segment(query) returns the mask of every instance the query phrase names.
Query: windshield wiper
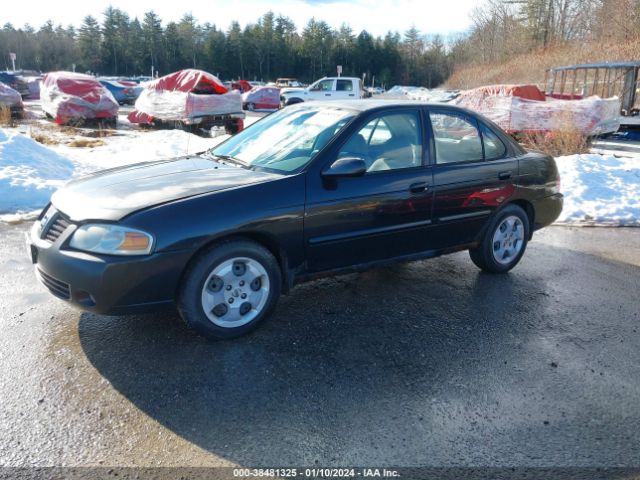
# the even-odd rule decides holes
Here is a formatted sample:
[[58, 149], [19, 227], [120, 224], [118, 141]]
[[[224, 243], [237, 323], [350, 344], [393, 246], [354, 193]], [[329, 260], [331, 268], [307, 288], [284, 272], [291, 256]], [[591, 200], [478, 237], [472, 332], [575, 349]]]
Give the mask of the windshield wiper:
[[249, 167], [249, 165], [243, 161], [229, 155], [215, 154], [211, 152], [206, 152], [211, 156], [220, 159], [224, 162], [225, 162], [237, 165], [244, 167]]

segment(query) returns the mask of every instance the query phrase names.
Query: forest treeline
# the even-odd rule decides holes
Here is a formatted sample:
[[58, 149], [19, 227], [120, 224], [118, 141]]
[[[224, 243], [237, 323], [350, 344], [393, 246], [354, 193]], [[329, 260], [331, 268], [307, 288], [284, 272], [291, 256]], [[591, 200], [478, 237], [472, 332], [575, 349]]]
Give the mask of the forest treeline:
[[15, 52], [17, 56], [16, 68], [31, 69], [45, 72], [58, 69], [71, 70], [74, 63], [76, 71], [97, 73], [103, 75], [151, 75], [151, 66], [161, 75], [184, 68], [201, 68], [227, 79], [241, 78], [266, 81], [285, 76], [311, 81], [325, 75], [336, 74], [336, 65], [342, 65], [342, 74], [361, 77], [365, 72], [368, 85], [375, 75], [376, 84], [416, 84], [439, 85], [449, 76], [450, 68], [443, 38], [439, 36], [426, 36], [415, 27], [403, 33], [390, 32], [383, 37], [375, 37], [366, 31], [356, 32], [346, 23], [336, 30], [321, 20], [311, 19], [300, 31], [290, 18], [270, 12], [264, 13], [257, 21], [242, 28], [237, 21], [224, 30], [208, 22], [200, 23], [192, 14], [185, 14], [180, 21], [164, 23], [154, 11], [147, 12], [142, 19], [132, 18], [122, 9], [107, 7], [100, 20], [88, 15], [79, 27], [56, 25], [50, 20], [37, 30], [28, 25], [18, 28], [6, 23], [0, 31], [0, 51], [4, 54], [4, 68], [11, 66], [7, 52]]
[[277, 77], [290, 76], [309, 82], [325, 75], [335, 74], [337, 65], [342, 65], [344, 75], [366, 77], [365, 83], [390, 86], [397, 84], [433, 87], [442, 84], [459, 66], [505, 62], [519, 54], [568, 43], [637, 36], [640, 29], [640, 0], [488, 0], [472, 11], [470, 31], [444, 37], [420, 30], [419, 15], [415, 20], [415, 26], [403, 32], [389, 32], [383, 36], [375, 36], [366, 31], [356, 32], [346, 23], [335, 29], [322, 20], [312, 18], [300, 30], [288, 16], [268, 12], [243, 28], [237, 21], [225, 28], [185, 14], [179, 22], [165, 22], [152, 10], [140, 18], [132, 18], [122, 9], [109, 7], [98, 17], [86, 16], [80, 26], [55, 24], [52, 20], [38, 28], [28, 25], [20, 27], [7, 23], [0, 28], [0, 49], [5, 69], [12, 66], [7, 52], [17, 53], [16, 68], [41, 71], [72, 70], [108, 75], [151, 75], [151, 67], [161, 75], [184, 68], [193, 67], [210, 71], [224, 79], [273, 80]]

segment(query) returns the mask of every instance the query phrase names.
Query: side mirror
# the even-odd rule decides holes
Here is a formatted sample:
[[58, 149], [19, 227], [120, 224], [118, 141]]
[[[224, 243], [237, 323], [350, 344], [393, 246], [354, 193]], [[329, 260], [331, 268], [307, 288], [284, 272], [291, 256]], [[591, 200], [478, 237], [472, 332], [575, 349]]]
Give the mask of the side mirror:
[[355, 177], [365, 175], [367, 167], [364, 159], [360, 157], [351, 156], [339, 158], [321, 173], [325, 177], [333, 178], [342, 177]]

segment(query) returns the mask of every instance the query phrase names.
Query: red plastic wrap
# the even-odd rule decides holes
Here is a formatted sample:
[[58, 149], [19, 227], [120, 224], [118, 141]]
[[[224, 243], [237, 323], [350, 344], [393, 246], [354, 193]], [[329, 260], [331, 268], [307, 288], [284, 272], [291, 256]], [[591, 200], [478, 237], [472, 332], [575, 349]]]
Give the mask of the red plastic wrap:
[[217, 77], [205, 71], [194, 69], [185, 69], [167, 75], [152, 81], [148, 82], [144, 85], [145, 89], [159, 91], [175, 91], [189, 93], [209, 93], [209, 90], [214, 91], [210, 93], [225, 94], [228, 90]]
[[510, 133], [557, 131], [567, 127], [576, 128], [583, 134], [589, 136], [615, 132], [619, 127], [620, 100], [616, 97], [604, 99], [595, 96], [582, 99], [568, 100], [558, 100], [546, 97], [537, 87], [529, 85], [496, 85], [494, 86], [482, 87], [464, 92], [454, 101], [456, 105], [470, 109], [482, 114]]
[[497, 96], [504, 97], [517, 97], [530, 100], [545, 101], [545, 95], [536, 85], [519, 85], [503, 84], [501, 85], [492, 85], [480, 87], [470, 90], [461, 93], [457, 101], [462, 101], [466, 99], [474, 99]]
[[245, 93], [249, 91], [253, 88], [251, 84], [247, 81], [242, 79], [232, 83], [232, 88], [236, 90], [238, 90], [242, 93]]
[[53, 117], [58, 124], [65, 124], [72, 120], [108, 119], [117, 117], [118, 111], [118, 104], [110, 92], [101, 85], [99, 81], [92, 76], [69, 72], [52, 72], [45, 75], [40, 90], [43, 111]]

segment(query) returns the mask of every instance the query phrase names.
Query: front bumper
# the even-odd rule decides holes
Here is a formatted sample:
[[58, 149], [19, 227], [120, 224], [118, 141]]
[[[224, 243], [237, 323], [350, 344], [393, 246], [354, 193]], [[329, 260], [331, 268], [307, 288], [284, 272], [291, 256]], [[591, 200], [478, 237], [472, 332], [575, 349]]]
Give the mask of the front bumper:
[[173, 305], [183, 270], [191, 255], [190, 251], [167, 252], [135, 257], [126, 257], [94, 254], [67, 249], [65, 246], [76, 227], [72, 224], [53, 242], [40, 238], [37, 221], [28, 234], [26, 239], [28, 252], [35, 267], [37, 279], [54, 295], [82, 309], [100, 314], [112, 315], [127, 314], [152, 310]]

